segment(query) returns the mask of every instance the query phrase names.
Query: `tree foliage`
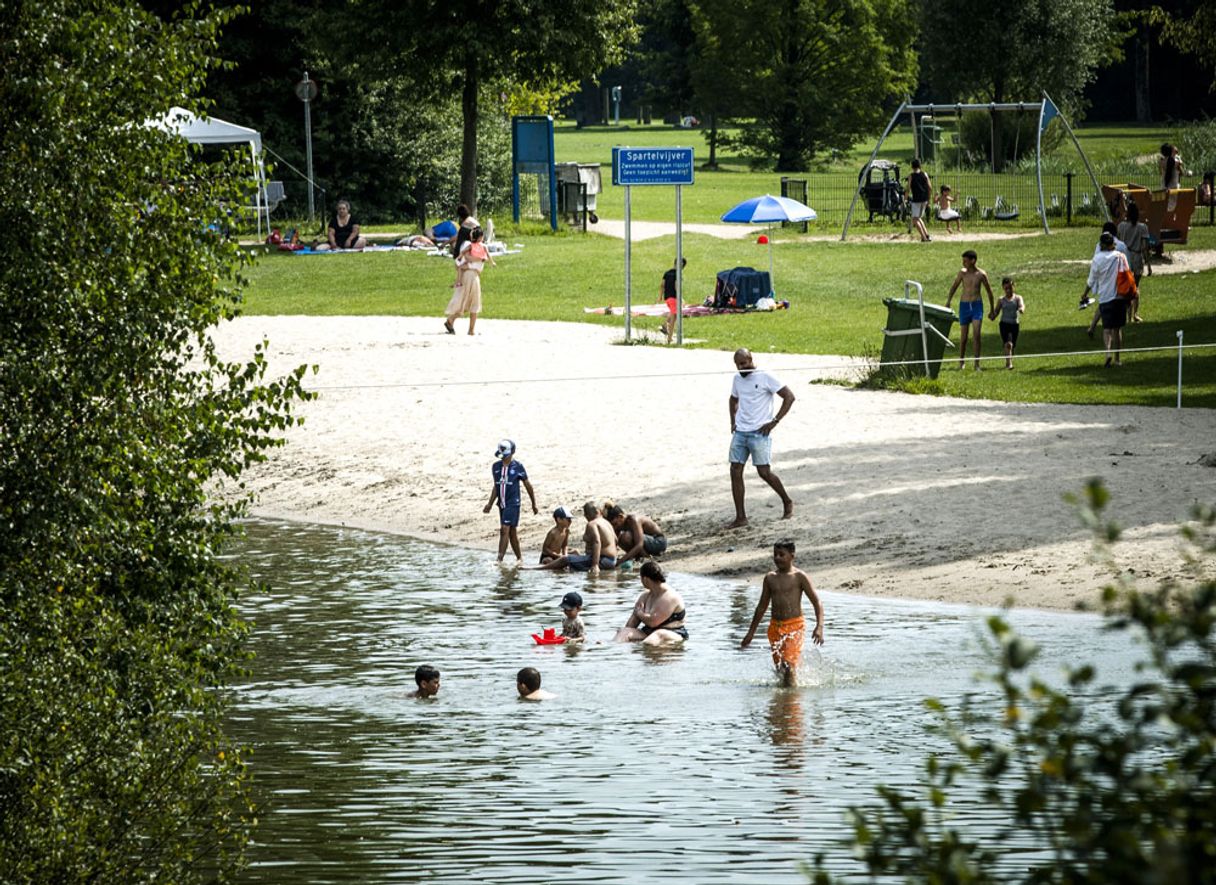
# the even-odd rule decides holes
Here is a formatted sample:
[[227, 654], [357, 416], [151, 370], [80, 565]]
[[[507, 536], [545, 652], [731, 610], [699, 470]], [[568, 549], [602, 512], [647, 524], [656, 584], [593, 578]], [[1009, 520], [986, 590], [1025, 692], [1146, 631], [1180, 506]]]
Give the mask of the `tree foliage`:
[[[1183, 532], [1190, 545], [1180, 571], [1189, 578], [1171, 578], [1158, 589], [1143, 592], [1122, 572], [1103, 594], [1106, 628], [1141, 638], [1148, 653], [1137, 682], [1114, 696], [1095, 690], [1098, 672], [1088, 663], [1068, 669], [1066, 689], [1054, 688], [1030, 673], [1037, 648], [998, 617], [988, 619], [997, 669], [992, 679], [998, 694], [951, 715], [934, 700], [956, 753], [927, 759], [925, 797], [921, 801], [892, 788], [882, 788], [882, 810], [853, 809], [854, 846], [871, 874], [935, 883], [1046, 882], [1077, 883], [1216, 882], [1216, 580], [1211, 569], [1216, 556], [1216, 510], [1200, 508]], [[1005, 818], [1006, 825], [981, 843], [953, 825], [950, 798], [965, 790]], [[1100, 553], [1114, 569], [1109, 546], [1119, 530], [1103, 516], [1108, 494], [1099, 481], [1087, 486], [1080, 513], [1096, 534]], [[1003, 855], [1009, 838], [1018, 845], [1019, 857], [1012, 865]], [[819, 868], [814, 881], [827, 884], [832, 878]]]
[[1094, 79], [1096, 70], [1120, 57], [1119, 46], [1124, 37], [1111, 0], [1027, 0], [1015, 3], [992, 3], [985, 0], [925, 0], [922, 4], [921, 55], [923, 78], [936, 99], [944, 102], [967, 101], [992, 102], [1038, 101], [1042, 91], [1048, 92], [1060, 107], [1076, 112], [1082, 91]]
[[739, 113], [756, 121], [739, 135], [741, 145], [759, 162], [774, 162], [778, 172], [807, 169], [815, 155], [834, 147], [846, 147], [880, 127], [889, 111], [888, 103], [909, 91], [915, 84], [917, 62], [913, 49], [915, 21], [909, 0], [781, 0], [775, 4], [756, 0], [691, 0], [701, 47], [717, 52], [717, 65], [744, 81]]
[[[243, 581], [220, 557], [242, 507], [238, 478], [289, 426], [303, 371], [269, 382], [260, 350], [248, 363], [223, 361], [207, 336], [214, 323], [233, 316], [240, 301], [236, 246], [215, 231], [231, 221], [221, 207], [248, 203], [248, 160], [206, 163], [179, 138], [142, 124], [176, 104], [194, 108], [225, 17], [190, 8], [168, 22], [122, 0], [18, 0], [0, 20], [0, 218], [8, 235], [0, 241], [0, 592], [0, 882], [114, 882], [223, 880], [239, 861], [253, 821], [242, 755], [222, 733], [223, 689], [242, 661], [244, 628], [232, 606]], [[218, 482], [233, 488], [226, 501], [207, 496]]]
[[[460, 200], [476, 209], [479, 159], [478, 131], [484, 87], [499, 89], [505, 82], [536, 89], [592, 75], [621, 59], [624, 49], [637, 38], [636, 0], [471, 0], [458, 4], [424, 0], [361, 0], [355, 5], [360, 24], [357, 28], [343, 27], [347, 36], [356, 36], [357, 43], [347, 43], [348, 58], [360, 57], [383, 70], [412, 70], [418, 95], [445, 93], [460, 96], [461, 126]], [[333, 13], [346, 18], [350, 12], [343, 7]]]
[[[1183, 4], [1185, 8], [1180, 10], [1166, 10], [1157, 5], [1153, 9], [1153, 21], [1162, 25], [1162, 38], [1164, 42], [1192, 55], [1212, 73], [1216, 73], [1216, 0], [1193, 0]], [[1211, 88], [1216, 91], [1216, 80]]]

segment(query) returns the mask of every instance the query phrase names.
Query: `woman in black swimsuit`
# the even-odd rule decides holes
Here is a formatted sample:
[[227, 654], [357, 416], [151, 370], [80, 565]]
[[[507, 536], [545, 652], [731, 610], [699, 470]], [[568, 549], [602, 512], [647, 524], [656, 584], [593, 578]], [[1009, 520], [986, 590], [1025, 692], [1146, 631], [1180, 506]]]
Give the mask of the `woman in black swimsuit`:
[[640, 578], [645, 589], [636, 600], [633, 610], [626, 624], [617, 634], [616, 641], [640, 641], [648, 645], [655, 645], [684, 642], [689, 636], [684, 624], [685, 609], [682, 597], [666, 585], [666, 575], [654, 561], [646, 561], [640, 571]]

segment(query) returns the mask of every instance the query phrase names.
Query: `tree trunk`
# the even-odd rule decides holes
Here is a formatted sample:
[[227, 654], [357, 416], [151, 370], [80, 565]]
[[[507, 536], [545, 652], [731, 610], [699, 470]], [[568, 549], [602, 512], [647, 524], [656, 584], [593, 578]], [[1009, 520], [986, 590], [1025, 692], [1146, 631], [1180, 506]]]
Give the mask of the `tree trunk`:
[[1150, 35], [1148, 23], [1143, 21], [1133, 42], [1134, 66], [1134, 87], [1136, 118], [1137, 122], [1146, 123], [1153, 122], [1150, 93]]
[[477, 205], [477, 159], [478, 97], [479, 80], [476, 57], [471, 55], [466, 59], [462, 97], [463, 139], [462, 143], [460, 199], [475, 216]]
[[711, 112], [709, 116], [710, 129], [709, 136], [709, 157], [707, 162], [703, 168], [714, 170], [718, 168], [716, 157], [717, 137], [717, 116], [715, 112]]

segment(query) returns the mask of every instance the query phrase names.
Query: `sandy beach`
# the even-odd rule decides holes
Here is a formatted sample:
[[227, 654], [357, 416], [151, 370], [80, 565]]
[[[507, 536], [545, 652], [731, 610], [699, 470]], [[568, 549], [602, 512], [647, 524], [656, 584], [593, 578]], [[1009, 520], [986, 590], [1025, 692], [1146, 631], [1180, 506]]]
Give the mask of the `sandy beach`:
[[[272, 370], [316, 364], [308, 383], [320, 396], [300, 409], [306, 424], [289, 432], [286, 445], [246, 475], [258, 515], [383, 530], [465, 547], [497, 549], [498, 511], [483, 515], [496, 442], [511, 437], [538, 495], [539, 516], [526, 511], [520, 529], [526, 562], [535, 562], [554, 507], [608, 499], [657, 519], [670, 541], [663, 565], [673, 571], [736, 577], [756, 584], [769, 567], [772, 541], [789, 536], [798, 544], [798, 561], [820, 589], [896, 597], [1065, 609], [1094, 598], [1108, 576], [1089, 561], [1092, 540], [1062, 496], [1099, 474], [1113, 493], [1111, 512], [1126, 530], [1118, 559], [1148, 584], [1179, 572], [1177, 524], [1197, 501], [1216, 502], [1216, 444], [1216, 413], [1203, 410], [1013, 404], [854, 390], [814, 381], [856, 372], [843, 357], [756, 353], [756, 364], [777, 374], [798, 399], [775, 435], [773, 467], [796, 502], [794, 518], [782, 521], [779, 499], [747, 468], [748, 527], [726, 531], [733, 513], [726, 456], [729, 440], [728, 395], [734, 370], [730, 353], [620, 344], [621, 330], [589, 325], [480, 320], [475, 337], [444, 335], [441, 318], [249, 317], [227, 324], [215, 334], [222, 355], [244, 357], [266, 336]], [[577, 519], [571, 537], [581, 537], [582, 519]]]

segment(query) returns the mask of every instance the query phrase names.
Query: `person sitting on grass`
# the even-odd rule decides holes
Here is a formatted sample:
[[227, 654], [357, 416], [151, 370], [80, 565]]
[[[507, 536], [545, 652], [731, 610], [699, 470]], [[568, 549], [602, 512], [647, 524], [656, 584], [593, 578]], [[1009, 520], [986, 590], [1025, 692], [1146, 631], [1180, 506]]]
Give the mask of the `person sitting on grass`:
[[335, 216], [330, 222], [327, 229], [328, 242], [317, 246], [316, 251], [327, 251], [348, 249], [353, 250], [363, 250], [368, 244], [366, 238], [360, 235], [360, 225], [351, 214], [350, 203], [346, 200], [340, 200], [337, 205]]

